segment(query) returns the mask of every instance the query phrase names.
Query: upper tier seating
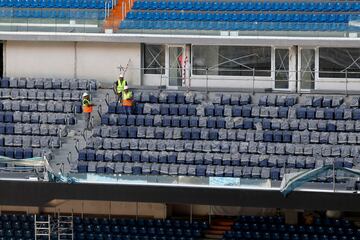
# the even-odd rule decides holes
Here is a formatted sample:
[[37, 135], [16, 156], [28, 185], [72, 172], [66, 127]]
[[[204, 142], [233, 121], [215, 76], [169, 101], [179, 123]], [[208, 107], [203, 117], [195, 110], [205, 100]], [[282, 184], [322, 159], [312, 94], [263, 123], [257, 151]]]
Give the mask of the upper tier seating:
[[360, 20], [360, 3], [356, 1], [350, 2], [290, 2], [285, 1], [249, 2], [241, 1], [237, 2], [179, 1], [136, 1], [132, 9], [127, 15], [126, 19], [120, 24], [120, 29], [140, 29], [167, 30], [171, 29], [186, 30], [212, 30], [251, 31], [347, 31], [354, 30], [357, 28], [348, 24], [351, 20]]
[[303, 224], [295, 225], [285, 224], [284, 220], [279, 217], [245, 216], [241, 216], [234, 224], [231, 231], [226, 231], [222, 239], [225, 240], [260, 239], [285, 239], [308, 240], [312, 239], [325, 240], [354, 240], [360, 238], [360, 229], [356, 228], [352, 223], [345, 219], [341, 219], [315, 218], [313, 224]]
[[[359, 165], [357, 158], [360, 153], [360, 149], [357, 145], [360, 141], [360, 124], [356, 121], [360, 119], [359, 98], [354, 96], [347, 101], [341, 96], [324, 97], [318, 96], [304, 96], [298, 99], [295, 95], [263, 95], [255, 99], [246, 94], [213, 94], [207, 99], [203, 93], [161, 92], [135, 92], [136, 106], [132, 115], [128, 115], [119, 104], [109, 103], [108, 112], [102, 115], [101, 120], [102, 125], [93, 129], [92, 137], [87, 140], [86, 148], [79, 152], [78, 172], [83, 172], [167, 175], [214, 176], [273, 179], [280, 180], [285, 173], [315, 168], [334, 163], [338, 166], [351, 168]], [[327, 177], [320, 177], [318, 181], [328, 181]]]
[[0, 0], [0, 18], [47, 18], [70, 19], [86, 19], [103, 20], [105, 17], [104, 6], [105, 8], [105, 0], [55, 0], [57, 1], [49, 0], [43, 0], [39, 1], [35, 0]]

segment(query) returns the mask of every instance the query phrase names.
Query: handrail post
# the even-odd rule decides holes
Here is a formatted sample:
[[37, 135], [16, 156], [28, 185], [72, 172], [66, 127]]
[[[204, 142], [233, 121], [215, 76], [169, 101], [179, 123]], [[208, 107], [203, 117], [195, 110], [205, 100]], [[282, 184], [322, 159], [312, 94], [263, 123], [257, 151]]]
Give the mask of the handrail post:
[[206, 67], [206, 95], [208, 99], [209, 90], [208, 87], [208, 80], [209, 82], [208, 75], [208, 67]]
[[253, 68], [252, 71], [252, 93], [254, 96], [255, 92], [255, 68]]
[[345, 75], [345, 86], [346, 90], [345, 88], [346, 92], [345, 91], [346, 95], [347, 97], [348, 95], [348, 72], [346, 68]]

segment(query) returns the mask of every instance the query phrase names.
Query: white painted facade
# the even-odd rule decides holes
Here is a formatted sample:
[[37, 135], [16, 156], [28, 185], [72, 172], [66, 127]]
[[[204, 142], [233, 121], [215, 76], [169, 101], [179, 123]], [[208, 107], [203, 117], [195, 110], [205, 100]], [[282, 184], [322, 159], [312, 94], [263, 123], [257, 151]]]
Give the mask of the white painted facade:
[[[18, 41], [7, 41], [4, 46], [4, 75], [15, 77], [27, 76], [32, 77], [76, 78], [83, 78], [96, 79], [106, 84], [112, 84], [119, 75], [119, 66], [121, 65], [125, 67], [130, 59], [129, 68], [139, 68], [141, 56], [140, 44], [136, 43], [132, 44], [120, 43], [103, 43], [81, 42], [40, 42]], [[140, 85], [140, 68], [136, 71], [132, 70], [127, 72], [126, 77], [130, 85]]]

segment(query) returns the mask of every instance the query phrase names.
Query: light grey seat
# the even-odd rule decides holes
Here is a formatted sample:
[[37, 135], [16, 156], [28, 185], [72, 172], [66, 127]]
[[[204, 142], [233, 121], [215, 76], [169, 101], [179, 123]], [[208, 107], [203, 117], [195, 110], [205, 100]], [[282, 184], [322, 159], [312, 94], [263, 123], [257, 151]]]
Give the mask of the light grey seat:
[[150, 151], [155, 151], [157, 147], [157, 140], [155, 140], [151, 139], [153, 140], [148, 140], [148, 145], [147, 149]]
[[11, 101], [11, 110], [14, 111], [20, 111], [20, 101]]
[[139, 150], [143, 150], [141, 151], [146, 150], [148, 149], [148, 140], [142, 139], [139, 140], [139, 144], [138, 147], [139, 145]]
[[220, 129], [218, 132], [218, 139], [221, 140], [227, 140], [227, 130], [225, 129]]
[[195, 103], [194, 102], [195, 95], [194, 93], [189, 91], [190, 92], [185, 92], [185, 102], [191, 104]]
[[237, 131], [232, 129], [228, 130], [227, 131], [227, 139], [231, 141], [235, 141], [237, 137]]
[[19, 94], [18, 99], [20, 99], [24, 100], [28, 99], [28, 90], [24, 88], [20, 89], [19, 90]]
[[147, 114], [147, 115], [151, 114], [152, 110], [152, 108], [153, 104], [147, 103], [145, 103], [144, 106], [143, 110], [143, 114]]
[[201, 141], [194, 141], [193, 150], [197, 152], [199, 152], [203, 151], [203, 142]]
[[40, 101], [36, 104], [38, 105], [37, 107], [39, 112], [46, 112], [47, 110], [47, 102], [43, 101]]
[[160, 127], [162, 124], [162, 116], [160, 115], [155, 115], [154, 118], [154, 126]]
[[173, 128], [173, 139], [182, 139], [182, 132], [181, 128]]
[[89, 81], [86, 79], [79, 79], [78, 82], [78, 89], [81, 90], [86, 90], [88, 89], [88, 85]]
[[22, 112], [16, 111], [18, 112], [14, 112], [13, 115], [13, 122], [17, 123], [21, 123], [22, 121]]
[[318, 130], [318, 122], [320, 121], [316, 120], [309, 120], [308, 123], [308, 130], [310, 131], [314, 131]]
[[157, 143], [156, 150], [161, 151], [166, 151], [166, 140], [157, 140]]
[[173, 128], [165, 128], [164, 133], [164, 139], [173, 139]]
[[253, 154], [258, 152], [258, 143], [256, 142], [251, 142], [253, 141], [249, 142], [248, 149], [248, 153], [252, 153]]
[[[138, 150], [139, 148], [139, 141], [142, 141], [138, 139], [130, 139], [129, 142], [129, 148], [132, 150]], [[147, 148], [146, 146], [145, 148]]]
[[166, 150], [169, 151], [176, 151], [174, 150], [182, 151], [183, 149], [183, 142], [181, 141], [170, 140], [166, 141]]
[[185, 151], [189, 151], [189, 152], [193, 151], [193, 141], [185, 141], [184, 144], [184, 149]]
[[232, 117], [232, 107], [228, 105], [225, 105], [224, 108], [224, 116], [227, 117]]
[[82, 96], [82, 92], [80, 91], [71, 91], [71, 96], [70, 100], [73, 101], [80, 101]]
[[247, 153], [248, 151], [249, 143], [247, 142], [240, 142], [239, 149], [239, 153]]
[[35, 81], [37, 81], [33, 78], [28, 78], [26, 81], [26, 88], [30, 89], [34, 89], [35, 87]]
[[234, 121], [234, 128], [238, 129], [236, 128], [242, 128], [243, 126], [243, 118], [239, 117], [237, 117], [233, 119]]
[[[12, 91], [11, 89], [7, 89], [4, 88], [0, 89], [1, 93], [1, 98], [3, 99], [10, 98], [12, 95]], [[16, 89], [12, 89], [14, 90]]]
[[70, 113], [74, 112], [74, 106], [72, 102], [63, 102], [64, 107], [63, 110], [64, 113]]
[[260, 115], [260, 107], [256, 106], [253, 106], [251, 110], [251, 116], [254, 117], [259, 117]]
[[146, 130], [146, 138], [151, 139], [155, 138], [155, 128], [151, 127], [147, 127]]
[[234, 119], [231, 117], [225, 117], [225, 128], [228, 129], [233, 129], [234, 127]]
[[77, 90], [79, 86], [78, 79], [71, 79], [70, 82], [70, 90]]
[[18, 78], [10, 78], [9, 85], [10, 88], [18, 88]]

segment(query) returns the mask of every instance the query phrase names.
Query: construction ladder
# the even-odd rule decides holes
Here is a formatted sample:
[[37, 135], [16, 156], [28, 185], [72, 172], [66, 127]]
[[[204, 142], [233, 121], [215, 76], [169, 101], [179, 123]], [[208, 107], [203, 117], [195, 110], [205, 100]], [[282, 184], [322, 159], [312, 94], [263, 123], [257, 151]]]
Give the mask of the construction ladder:
[[58, 240], [72, 240], [74, 239], [73, 230], [73, 215], [60, 215], [60, 213], [59, 212], [58, 219], [58, 230]]
[[47, 220], [42, 221], [38, 219], [38, 217], [36, 214], [34, 219], [35, 235], [35, 240], [44, 239], [45, 239], [43, 236], [47, 237], [48, 239], [49, 240], [51, 239], [51, 224], [50, 222], [51, 218], [48, 214], [47, 216]]

